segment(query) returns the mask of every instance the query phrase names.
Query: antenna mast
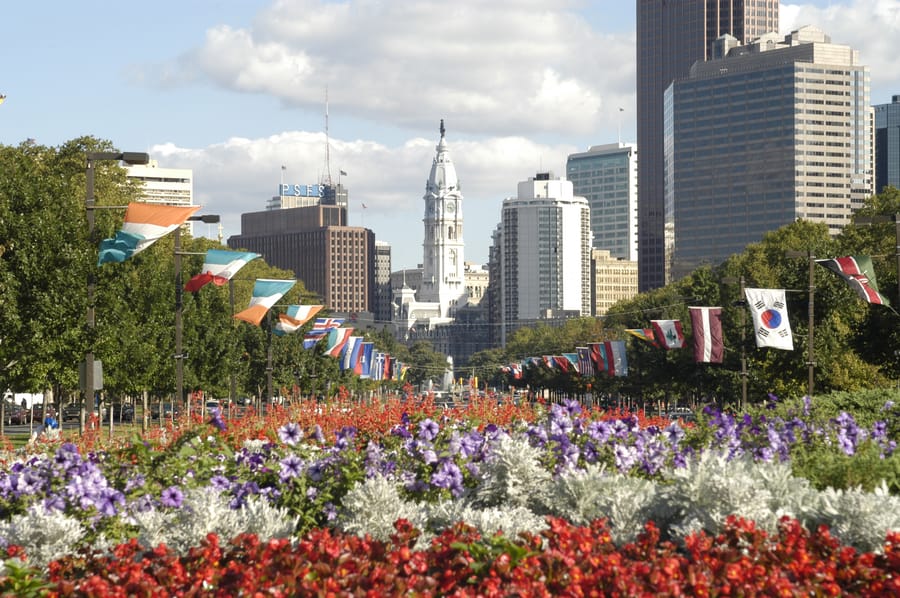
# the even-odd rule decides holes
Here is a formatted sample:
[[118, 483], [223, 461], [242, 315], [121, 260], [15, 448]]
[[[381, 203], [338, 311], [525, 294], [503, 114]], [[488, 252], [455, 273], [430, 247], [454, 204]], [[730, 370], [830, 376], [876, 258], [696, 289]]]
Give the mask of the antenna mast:
[[326, 177], [325, 182], [328, 186], [332, 186], [332, 181], [330, 167], [330, 150], [329, 127], [328, 100], [328, 89], [326, 86], [325, 95], [325, 133], [326, 137], [325, 170], [326, 170], [325, 177]]

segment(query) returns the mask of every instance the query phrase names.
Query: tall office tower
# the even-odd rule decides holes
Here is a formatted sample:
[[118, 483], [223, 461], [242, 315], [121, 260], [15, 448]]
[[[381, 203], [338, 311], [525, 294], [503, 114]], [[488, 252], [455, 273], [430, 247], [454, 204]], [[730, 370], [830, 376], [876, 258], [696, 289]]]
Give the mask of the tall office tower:
[[611, 251], [593, 248], [591, 252], [592, 298], [592, 315], [599, 316], [603, 315], [617, 302], [630, 299], [638, 294], [638, 269], [636, 261], [621, 259], [611, 255]]
[[293, 271], [308, 289], [318, 294], [328, 309], [343, 313], [373, 312], [374, 298], [375, 240], [373, 231], [360, 227], [346, 226], [346, 210], [342, 207], [321, 205], [246, 213], [241, 215], [241, 234], [228, 238], [228, 247], [235, 249], [242, 249], [260, 253], [269, 265]]
[[445, 137], [444, 121], [440, 122], [440, 138], [423, 198], [425, 202], [423, 247], [424, 251], [422, 284], [417, 293], [417, 301], [423, 303], [436, 303], [439, 307], [439, 317], [452, 318], [457, 309], [467, 304], [464, 271], [464, 256], [462, 196], [456, 171], [450, 156]]
[[764, 234], [799, 219], [825, 223], [834, 236], [849, 222], [852, 212], [861, 207], [874, 188], [869, 74], [867, 67], [859, 64], [858, 52], [847, 46], [832, 44], [827, 35], [813, 27], [804, 27], [782, 38], [772, 33], [747, 46], [738, 45], [732, 36], [724, 36], [719, 40], [724, 58], [695, 64], [686, 78], [674, 82], [665, 93], [665, 203], [674, 207], [675, 242], [672, 277], [681, 277], [702, 264], [717, 265], [751, 243], [759, 242]]
[[590, 205], [592, 240], [593, 248], [608, 250], [612, 257], [632, 261], [637, 260], [637, 149], [635, 145], [619, 143], [593, 146], [588, 151], [569, 155], [566, 168], [567, 174], [566, 178], [572, 182], [575, 195], [585, 197]]
[[385, 241], [375, 240], [374, 303], [373, 311], [375, 319], [378, 323], [389, 322], [392, 318], [392, 311], [391, 302], [392, 298], [391, 281], [391, 245]]
[[515, 328], [541, 320], [587, 315], [591, 314], [591, 255], [590, 210], [586, 198], [574, 196], [572, 183], [544, 172], [518, 184], [518, 197], [504, 199], [501, 211], [501, 304], [502, 308], [501, 343], [505, 345], [506, 335]]
[[637, 97], [637, 145], [640, 151], [638, 170], [638, 241], [639, 287], [642, 292], [663, 286], [671, 279], [669, 272], [674, 233], [672, 206], [665, 204], [664, 137], [663, 122], [664, 118], [663, 101], [664, 92], [671, 82], [686, 75], [695, 61], [711, 59], [714, 39], [729, 33], [745, 44], [769, 32], [778, 31], [779, 0], [638, 0], [636, 21]]
[[888, 184], [900, 190], [900, 95], [894, 95], [890, 104], [874, 105], [875, 125], [875, 173], [876, 179], [875, 192], [880, 193]]

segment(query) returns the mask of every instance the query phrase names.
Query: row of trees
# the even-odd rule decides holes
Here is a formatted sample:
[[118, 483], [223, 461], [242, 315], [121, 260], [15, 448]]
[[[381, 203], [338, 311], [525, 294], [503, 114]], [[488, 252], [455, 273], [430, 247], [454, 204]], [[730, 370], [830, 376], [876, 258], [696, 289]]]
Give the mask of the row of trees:
[[[888, 187], [856, 213], [853, 223], [833, 238], [825, 225], [800, 220], [768, 234], [763, 240], [719, 265], [699, 268], [686, 278], [616, 305], [603, 317], [572, 320], [560, 328], [540, 327], [515, 332], [505, 349], [494, 349], [474, 355], [468, 366], [492, 384], [512, 384], [575, 393], [589, 390], [649, 399], [704, 397], [735, 403], [741, 396], [741, 358], [746, 358], [748, 399], [759, 402], [772, 393], [778, 396], [801, 396], [808, 391], [808, 312], [810, 303], [809, 254], [822, 259], [850, 255], [872, 256], [881, 293], [899, 307], [895, 215], [900, 215], [900, 190]], [[864, 303], [839, 276], [816, 264], [813, 283], [814, 347], [814, 394], [833, 391], [892, 386], [900, 375], [900, 317], [892, 308]], [[691, 338], [688, 306], [722, 306], [725, 352], [723, 364], [696, 364], [691, 349], [665, 351], [625, 334], [625, 329], [649, 327], [650, 319], [676, 319], [682, 321], [689, 345]], [[590, 342], [628, 338], [629, 377], [611, 378], [603, 374], [591, 379], [541, 368], [527, 370], [522, 380], [514, 382], [499, 373], [498, 365], [519, 361], [529, 356], [558, 355]], [[786, 289], [789, 316], [796, 350], [756, 349], [751, 315], [740, 292], [741, 277], [746, 287]]]
[[[125, 205], [141, 196], [139, 187], [126, 179], [124, 168], [113, 162], [95, 163], [96, 232], [89, 239], [85, 208], [87, 151], [115, 151], [110, 143], [85, 136], [55, 148], [26, 143], [16, 147], [0, 146], [0, 388], [26, 392], [50, 391], [63, 398], [79, 393], [79, 367], [89, 346], [103, 363], [104, 391], [110, 396], [137, 396], [146, 391], [157, 397], [172, 396], [175, 385], [175, 283], [173, 239], [171, 235], [124, 263], [96, 266], [99, 242], [121, 228]], [[233, 376], [240, 396], [266, 396], [269, 346], [272, 342], [274, 393], [298, 389], [305, 393], [319, 393], [342, 384], [355, 389], [365, 384], [350, 374], [339, 372], [337, 360], [302, 348], [302, 334], [273, 337], [265, 320], [260, 328], [232, 319], [232, 313], [247, 307], [256, 278], [293, 279], [294, 273], [272, 267], [259, 258], [243, 268], [233, 282], [234, 305], [229, 287], [209, 285], [196, 294], [185, 293], [183, 307], [184, 391], [201, 389], [219, 397], [229, 396]], [[415, 373], [434, 370], [445, 359], [424, 345], [412, 354], [386, 334], [372, 336], [379, 349], [413, 365]], [[206, 249], [223, 246], [213, 240], [183, 236], [183, 280], [200, 271]], [[87, 279], [96, 274], [95, 327], [86, 327]], [[299, 281], [281, 303], [315, 303], [319, 300]]]
[[[824, 257], [872, 255], [882, 292], [899, 306], [894, 216], [900, 213], [900, 192], [890, 187], [868, 201], [855, 218], [889, 217], [868, 227], [854, 223], [832, 238], [825, 226], [800, 221], [773, 232], [719, 266], [701, 268], [682, 280], [616, 305], [605, 317], [574, 319], [559, 328], [540, 326], [515, 331], [504, 348], [481, 351], [456, 373], [499, 388], [511, 383], [575, 394], [589, 390], [646, 398], [710, 396], [731, 400], [741, 395], [741, 358], [746, 356], [750, 399], [759, 400], [769, 393], [788, 396], [806, 393], [809, 287], [807, 258], [786, 257], [790, 251]], [[28, 143], [16, 147], [0, 146], [0, 388], [68, 395], [79, 392], [79, 367], [89, 346], [104, 363], [104, 389], [114, 395], [172, 396], [175, 384], [174, 316], [175, 302], [173, 243], [171, 235], [125, 263], [96, 266], [98, 243], [121, 227], [122, 207], [141, 194], [117, 163], [96, 162], [95, 195], [99, 206], [95, 236], [89, 238], [85, 215], [85, 153], [113, 150], [111, 143], [84, 136], [55, 149]], [[184, 297], [185, 391], [203, 389], [218, 397], [228, 396], [233, 377], [240, 395], [264, 396], [267, 384], [267, 348], [273, 342], [273, 378], [277, 393], [297, 387], [304, 393], [324, 391], [326, 387], [371, 388], [374, 384], [340, 371], [336, 360], [302, 348], [302, 334], [271, 338], [267, 325], [256, 327], [232, 319], [232, 312], [247, 306], [255, 278], [294, 278], [293, 273], [269, 266], [260, 258], [242, 269], [233, 284], [234, 305], [227, 287], [210, 286]], [[817, 265], [814, 280], [815, 392], [891, 385], [900, 375], [898, 315], [890, 309], [861, 302], [841, 279]], [[502, 366], [531, 356], [558, 355], [590, 342], [629, 338], [624, 329], [648, 327], [650, 319], [680, 319], [690, 340], [688, 305], [722, 306], [726, 351], [723, 365], [694, 364], [690, 350], [664, 351], [632, 339], [629, 343], [630, 376], [585, 378], [541, 369], [530, 370], [521, 381], [510, 381], [499, 372]], [[746, 287], [787, 288], [788, 308], [796, 350], [756, 349], [750, 318], [737, 281], [743, 277]], [[410, 367], [406, 383], [442, 379], [446, 359], [426, 341], [408, 348], [396, 342], [389, 332], [366, 332], [366, 338]], [[212, 240], [183, 238], [184, 279], [199, 271], [206, 249], [221, 246]], [[87, 278], [96, 274], [96, 326], [90, 330], [85, 324]], [[314, 303], [319, 300], [299, 281], [281, 303]]]

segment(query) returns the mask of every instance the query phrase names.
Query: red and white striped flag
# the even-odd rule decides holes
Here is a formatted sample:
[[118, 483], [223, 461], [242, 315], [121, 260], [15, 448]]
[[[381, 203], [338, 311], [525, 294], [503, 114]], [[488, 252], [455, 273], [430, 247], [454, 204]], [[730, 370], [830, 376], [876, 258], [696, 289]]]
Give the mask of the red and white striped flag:
[[689, 307], [693, 332], [695, 362], [722, 363], [723, 359], [724, 348], [721, 319], [722, 311], [721, 307]]

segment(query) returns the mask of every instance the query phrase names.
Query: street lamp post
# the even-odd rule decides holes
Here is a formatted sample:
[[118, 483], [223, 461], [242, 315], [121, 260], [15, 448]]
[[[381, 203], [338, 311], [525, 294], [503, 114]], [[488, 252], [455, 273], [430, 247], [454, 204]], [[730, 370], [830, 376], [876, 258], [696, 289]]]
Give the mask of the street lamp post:
[[[174, 418], [176, 405], [184, 402], [183, 389], [184, 377], [183, 364], [185, 356], [183, 349], [183, 294], [182, 271], [182, 256], [195, 254], [191, 252], [182, 252], [181, 247], [181, 226], [174, 230], [174, 259], [175, 281], [175, 346], [176, 372], [176, 394], [172, 412]], [[187, 221], [197, 221], [207, 223], [217, 223], [221, 220], [219, 215], [190, 216]], [[191, 403], [187, 400], [186, 412], [189, 419], [191, 410]]]
[[[92, 411], [95, 387], [94, 362], [94, 351], [95, 317], [94, 300], [96, 276], [92, 266], [88, 273], [87, 288], [86, 324], [88, 331], [88, 347], [85, 354], [84, 368], [84, 398], [80, 415], [80, 430], [83, 434], [85, 426], [86, 409], [90, 404]], [[86, 156], [86, 198], [85, 202], [88, 228], [88, 243], [94, 243], [95, 221], [94, 173], [96, 161], [121, 161], [131, 165], [149, 164], [149, 157], [148, 153], [130, 152], [88, 152]]]
[[815, 256], [811, 250], [804, 252], [794, 251], [788, 250], [785, 254], [788, 258], [807, 257], [808, 261], [808, 341], [807, 360], [808, 370], [808, 397], [813, 397], [814, 383], [815, 355], [814, 352], [814, 307], [815, 285]]

